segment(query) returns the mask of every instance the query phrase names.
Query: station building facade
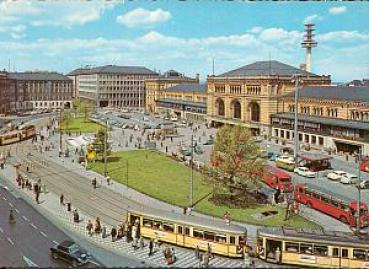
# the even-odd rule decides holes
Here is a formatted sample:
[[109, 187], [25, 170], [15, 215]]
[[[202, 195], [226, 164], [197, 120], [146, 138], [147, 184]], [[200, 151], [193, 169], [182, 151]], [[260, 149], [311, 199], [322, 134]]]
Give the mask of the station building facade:
[[261, 61], [250, 64], [217, 76], [208, 76], [207, 81], [208, 90], [207, 103], [207, 121], [214, 126], [225, 124], [239, 124], [252, 129], [253, 134], [271, 137], [271, 126], [270, 119], [271, 115], [277, 113], [278, 97], [294, 91], [294, 84], [291, 77], [298, 72], [306, 85], [329, 85], [331, 82], [330, 76], [322, 76], [311, 73], [280, 62], [274, 61]]
[[[298, 118], [299, 138], [301, 145], [308, 145], [313, 148], [323, 149], [341, 154], [355, 154], [360, 152], [365, 155], [369, 155], [369, 87], [337, 86], [303, 86], [299, 92], [298, 107]], [[285, 143], [293, 143], [294, 135], [294, 93], [288, 93], [278, 99], [277, 113], [271, 115], [270, 119], [272, 127], [272, 138]]]
[[145, 106], [146, 111], [153, 113], [154, 112], [158, 112], [156, 105], [157, 101], [160, 97], [161, 92], [165, 89], [171, 87], [181, 84], [199, 84], [199, 77], [193, 78], [188, 77], [181, 73], [175, 70], [169, 70], [163, 74], [156, 77], [153, 77], [145, 80], [146, 95]]

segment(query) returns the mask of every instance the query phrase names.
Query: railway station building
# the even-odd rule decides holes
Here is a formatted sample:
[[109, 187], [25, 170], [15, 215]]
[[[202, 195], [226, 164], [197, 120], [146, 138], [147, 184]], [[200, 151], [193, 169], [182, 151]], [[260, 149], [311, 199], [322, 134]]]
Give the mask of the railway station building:
[[304, 85], [330, 85], [331, 81], [330, 76], [318, 75], [289, 65], [278, 61], [273, 60], [255, 62], [217, 76], [213, 75], [207, 78], [208, 93], [207, 100], [207, 122], [215, 127], [224, 124], [239, 124], [244, 126], [250, 128], [255, 135], [262, 135], [266, 137], [270, 137], [272, 133], [270, 118], [273, 114], [277, 113], [278, 101], [279, 97], [294, 91], [294, 82], [292, 82], [292, 76], [297, 73], [301, 74]]
[[[298, 111], [298, 117], [299, 139], [301, 145], [334, 152], [338, 154], [355, 154], [360, 152], [364, 155], [369, 155], [369, 87], [365, 86], [358, 87], [352, 86], [303, 86], [299, 92]], [[294, 93], [292, 92], [281, 96], [278, 100], [277, 112], [271, 115], [270, 122], [272, 126], [272, 138], [281, 143], [293, 143], [294, 135], [293, 129], [294, 123]]]

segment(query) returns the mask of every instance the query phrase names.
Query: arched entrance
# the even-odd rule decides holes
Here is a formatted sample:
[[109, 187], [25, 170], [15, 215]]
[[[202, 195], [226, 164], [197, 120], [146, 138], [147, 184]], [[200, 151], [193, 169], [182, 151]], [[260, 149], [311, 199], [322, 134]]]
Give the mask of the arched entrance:
[[218, 98], [216, 101], [216, 109], [217, 115], [221, 116], [225, 116], [225, 108], [224, 101], [222, 99]]
[[240, 119], [241, 119], [241, 105], [239, 101], [237, 100], [233, 100], [231, 104], [231, 105], [233, 112], [233, 118]]
[[260, 120], [260, 108], [259, 104], [255, 102], [251, 102], [249, 105], [250, 120], [255, 122], [259, 122]]

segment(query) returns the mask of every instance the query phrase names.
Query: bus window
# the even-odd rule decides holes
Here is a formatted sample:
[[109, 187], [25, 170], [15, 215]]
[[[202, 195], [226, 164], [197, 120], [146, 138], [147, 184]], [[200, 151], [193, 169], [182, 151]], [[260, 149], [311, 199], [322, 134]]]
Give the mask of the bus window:
[[304, 191], [307, 196], [311, 196], [312, 192], [310, 190], [303, 188], [300, 189], [304, 189]]
[[202, 231], [194, 230], [193, 231], [193, 237], [195, 237], [203, 239], [203, 232]]
[[215, 234], [210, 232], [204, 232], [204, 239], [211, 241], [214, 241], [215, 237]]
[[342, 248], [342, 250], [341, 255], [342, 253], [341, 257], [344, 258], [348, 258], [348, 249]]
[[226, 243], [226, 236], [225, 235], [221, 235], [217, 234], [215, 238], [215, 241], [221, 243]]
[[361, 260], [365, 260], [366, 258], [366, 251], [362, 249], [353, 249], [353, 258], [356, 259]]
[[163, 226], [163, 230], [166, 232], [174, 232], [174, 225], [169, 223], [164, 223]]
[[185, 227], [185, 235], [189, 236], [190, 234], [190, 228], [189, 227]]
[[300, 246], [300, 253], [311, 254], [313, 254], [313, 249], [312, 244], [306, 244], [302, 243]]
[[298, 253], [299, 251], [299, 243], [290, 242], [286, 242], [285, 244], [285, 248], [287, 252], [293, 252]]
[[338, 248], [334, 247], [332, 250], [332, 256], [335, 257], [339, 257], [339, 253]]
[[177, 226], [177, 233], [179, 234], [183, 234], [183, 227], [181, 226]]
[[146, 219], [144, 219], [143, 222], [143, 226], [146, 227], [152, 228], [153, 224], [152, 225], [152, 220]]
[[230, 244], [233, 244], [234, 246], [235, 242], [235, 236], [230, 236]]
[[314, 254], [321, 256], [328, 256], [328, 247], [323, 245], [314, 245]]
[[322, 201], [329, 204], [331, 203], [331, 201], [329, 197], [322, 195], [321, 198]]
[[316, 199], [320, 199], [320, 195], [316, 193], [312, 193], [312, 197]]

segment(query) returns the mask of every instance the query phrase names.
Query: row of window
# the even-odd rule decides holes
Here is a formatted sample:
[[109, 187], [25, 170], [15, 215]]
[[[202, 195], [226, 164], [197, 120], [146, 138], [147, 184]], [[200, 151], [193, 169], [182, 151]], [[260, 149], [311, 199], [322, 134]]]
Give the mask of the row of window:
[[[301, 106], [300, 109], [299, 113], [315, 115], [319, 116], [323, 116], [325, 115], [329, 117], [338, 117], [338, 109], [336, 108], [326, 108], [326, 112], [324, 115], [324, 108], [320, 107]], [[290, 112], [294, 112], [295, 110], [295, 108], [293, 104], [289, 105], [288, 106], [288, 111]]]
[[118, 80], [116, 81], [99, 81], [99, 85], [140, 85], [144, 84], [144, 81], [132, 81], [128, 80], [130, 81], [124, 80], [125, 81]]
[[[317, 244], [301, 243], [291, 242], [285, 242], [285, 250], [288, 252], [306, 254], [322, 256], [328, 256], [328, 247], [327, 245]], [[353, 259], [359, 260], [363, 260], [368, 261], [369, 259], [369, 250], [365, 249], [353, 249]], [[339, 248], [335, 247], [332, 248], [332, 254], [331, 252], [332, 257], [336, 257], [349, 258], [349, 250], [345, 248], [342, 248], [341, 253], [341, 255], [339, 255]]]
[[320, 200], [328, 204], [330, 204], [336, 207], [344, 210], [348, 210], [349, 208], [350, 207], [341, 201], [337, 200], [332, 197], [322, 193], [318, 193], [305, 188], [304, 188], [302, 189], [301, 189], [300, 193], [302, 193], [315, 199]]
[[119, 86], [115, 87], [111, 86], [100, 86], [99, 89], [101, 91], [136, 91], [140, 90], [142, 91], [144, 90], [143, 87], [139, 86]]
[[[299, 133], [299, 141], [303, 141], [307, 143], [317, 144], [318, 141], [318, 145], [323, 146], [324, 144], [324, 138], [319, 136], [317, 141], [317, 136], [313, 135], [305, 134], [303, 137], [303, 134]], [[294, 132], [292, 131], [288, 131], [276, 129], [274, 129], [274, 135], [275, 137], [279, 137], [287, 139], [293, 139], [294, 137]], [[311, 142], [309, 138], [309, 137], [311, 136]], [[273, 124], [275, 123], [277, 122], [273, 122]], [[303, 139], [304, 137], [304, 141]]]
[[[249, 95], [260, 95], [261, 93], [261, 86], [246, 86], [246, 93]], [[242, 86], [240, 85], [230, 85], [230, 93], [233, 94], [241, 94], [242, 92]], [[226, 92], [225, 87], [225, 85], [215, 85], [215, 93], [224, 93]]]

